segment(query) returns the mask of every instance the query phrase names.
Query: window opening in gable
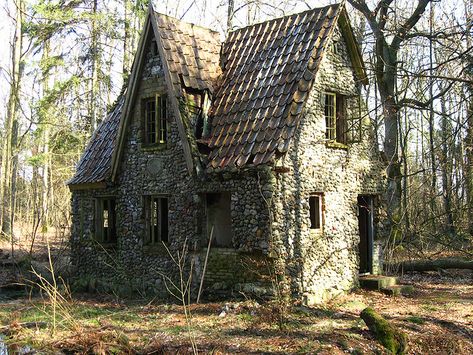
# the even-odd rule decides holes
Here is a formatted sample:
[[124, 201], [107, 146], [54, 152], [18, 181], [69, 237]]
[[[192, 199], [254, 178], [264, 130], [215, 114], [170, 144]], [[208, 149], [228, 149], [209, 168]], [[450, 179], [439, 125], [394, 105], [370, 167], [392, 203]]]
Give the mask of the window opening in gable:
[[312, 230], [322, 230], [323, 224], [323, 203], [322, 194], [315, 194], [309, 197], [309, 206], [310, 228]]
[[161, 243], [168, 243], [169, 239], [168, 202], [168, 197], [145, 196], [144, 201], [145, 224], [146, 230], [144, 244], [147, 245], [151, 245]]
[[337, 142], [343, 144], [347, 144], [347, 132], [346, 97], [342, 95], [334, 93], [324, 93], [324, 111], [326, 127], [326, 139], [330, 141]]
[[116, 202], [114, 197], [108, 197], [106, 198], [100, 198], [96, 199], [96, 237], [99, 242], [106, 243], [117, 243], [116, 221], [117, 223], [116, 214]]
[[165, 95], [156, 95], [155, 97], [144, 100], [144, 138], [145, 144], [165, 144], [167, 141], [167, 101]]
[[158, 55], [158, 51], [157, 42], [155, 38], [154, 37], [151, 41], [150, 46], [150, 51], [152, 55], [152, 56], [156, 56]]
[[358, 96], [353, 97], [348, 100], [348, 104], [350, 109], [350, 114], [347, 119], [347, 143], [356, 143], [361, 142], [362, 138], [363, 120], [365, 116], [362, 111], [361, 100], [360, 95], [356, 95]]

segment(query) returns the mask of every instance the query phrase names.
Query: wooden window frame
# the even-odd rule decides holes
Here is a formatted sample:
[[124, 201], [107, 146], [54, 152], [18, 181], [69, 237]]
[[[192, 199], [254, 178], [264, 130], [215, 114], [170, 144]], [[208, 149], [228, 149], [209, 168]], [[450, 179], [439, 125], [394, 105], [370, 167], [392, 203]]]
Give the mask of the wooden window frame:
[[143, 207], [145, 224], [145, 230], [144, 245], [147, 246], [158, 245], [164, 243], [169, 243], [169, 197], [164, 195], [144, 195]]
[[336, 137], [336, 94], [331, 92], [326, 92], [323, 97], [324, 99], [324, 113], [326, 128], [325, 135], [327, 140], [331, 141], [335, 141]]
[[347, 119], [347, 143], [360, 143], [362, 140], [363, 121], [364, 117], [362, 112], [361, 97], [358, 95], [350, 99], [350, 106], [351, 110], [350, 111], [351, 115]]
[[167, 95], [157, 94], [155, 96], [146, 98], [142, 100], [143, 110], [143, 141], [146, 146], [162, 146], [167, 144], [168, 119], [167, 100]]
[[[323, 232], [324, 224], [324, 193], [313, 193], [309, 195], [309, 220], [310, 224], [309, 225], [309, 229], [313, 232]], [[318, 206], [318, 210], [314, 210], [312, 201], [318, 201]], [[314, 208], [317, 206], [315, 203]], [[318, 220], [317, 217], [315, 217], [318, 216]]]
[[117, 224], [116, 201], [116, 196], [105, 196], [103, 197], [97, 197], [95, 200], [96, 209], [95, 212], [95, 232], [96, 240], [104, 244], [116, 244], [118, 239], [117, 232]]
[[323, 100], [324, 114], [326, 126], [325, 137], [329, 143], [334, 143], [345, 147], [348, 142], [348, 134], [347, 130], [348, 126], [347, 121], [347, 106], [346, 102], [347, 100], [346, 96], [333, 92], [325, 92], [323, 95]]

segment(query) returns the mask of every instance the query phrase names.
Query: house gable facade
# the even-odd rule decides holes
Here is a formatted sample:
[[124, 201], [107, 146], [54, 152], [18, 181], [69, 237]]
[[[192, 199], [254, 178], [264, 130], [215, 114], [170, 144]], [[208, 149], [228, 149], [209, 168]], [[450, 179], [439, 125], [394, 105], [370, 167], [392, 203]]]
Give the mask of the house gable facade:
[[382, 234], [379, 197], [384, 187], [383, 170], [370, 124], [360, 103], [360, 86], [366, 79], [344, 8], [338, 4], [277, 19], [235, 31], [220, 45], [218, 33], [156, 13], [150, 8], [127, 89], [94, 134], [69, 184], [72, 192], [72, 223], [71, 238], [72, 261], [78, 276], [96, 280], [99, 290], [108, 291], [117, 285], [125, 289], [167, 295], [164, 279], [178, 277], [178, 267], [169, 255], [186, 252], [186, 270], [191, 271], [194, 285], [199, 283], [206, 263], [204, 290], [208, 294], [227, 294], [231, 292], [271, 292], [266, 270], [268, 265], [282, 264], [293, 294], [309, 303], [323, 302], [356, 286], [359, 272], [379, 272], [379, 257], [375, 232]]

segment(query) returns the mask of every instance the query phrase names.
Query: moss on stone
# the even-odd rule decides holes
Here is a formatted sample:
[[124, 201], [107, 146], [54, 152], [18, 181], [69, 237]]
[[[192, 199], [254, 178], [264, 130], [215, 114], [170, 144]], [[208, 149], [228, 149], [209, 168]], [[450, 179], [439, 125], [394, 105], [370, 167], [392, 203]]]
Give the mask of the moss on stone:
[[365, 322], [370, 330], [378, 341], [386, 348], [394, 354], [404, 354], [407, 350], [407, 335], [392, 325], [374, 310], [368, 306], [361, 312], [360, 316]]

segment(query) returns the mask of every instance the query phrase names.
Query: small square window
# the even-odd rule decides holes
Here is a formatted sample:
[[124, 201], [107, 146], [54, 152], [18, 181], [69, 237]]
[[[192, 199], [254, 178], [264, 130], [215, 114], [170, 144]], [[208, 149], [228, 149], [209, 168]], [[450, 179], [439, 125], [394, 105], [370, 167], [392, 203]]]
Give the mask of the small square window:
[[310, 229], [313, 230], [321, 230], [323, 225], [323, 205], [322, 194], [316, 194], [309, 197], [309, 201], [310, 223]]

